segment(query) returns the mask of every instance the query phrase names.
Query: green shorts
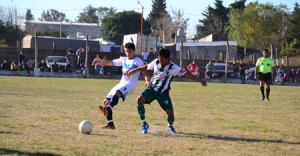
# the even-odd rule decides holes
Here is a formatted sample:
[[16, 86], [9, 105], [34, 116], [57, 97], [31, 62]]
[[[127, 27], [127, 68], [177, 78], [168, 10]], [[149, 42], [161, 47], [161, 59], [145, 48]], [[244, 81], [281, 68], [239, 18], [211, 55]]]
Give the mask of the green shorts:
[[169, 110], [173, 111], [173, 108], [171, 100], [169, 95], [167, 94], [161, 94], [151, 88], [147, 88], [149, 89], [146, 89], [140, 94], [145, 97], [147, 102], [145, 103], [149, 104], [154, 100], [156, 99], [160, 105], [163, 110]]

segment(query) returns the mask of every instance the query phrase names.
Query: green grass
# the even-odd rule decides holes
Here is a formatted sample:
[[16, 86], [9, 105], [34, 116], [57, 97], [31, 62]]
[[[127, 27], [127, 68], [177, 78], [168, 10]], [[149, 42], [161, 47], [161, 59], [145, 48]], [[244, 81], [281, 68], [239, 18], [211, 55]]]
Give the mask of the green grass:
[[[215, 84], [209, 83], [207, 88], [197, 83], [179, 82], [172, 82], [171, 96], [175, 114], [175, 121], [174, 126], [179, 134], [172, 135], [167, 130], [166, 115], [157, 102], [145, 106], [146, 110], [146, 119], [150, 125], [149, 134], [145, 135], [141, 134], [141, 122], [138, 115], [136, 105], [136, 99], [144, 87], [144, 81], [139, 81], [138, 87], [132, 95], [128, 96], [125, 102], [121, 101], [114, 109], [115, 130], [104, 130], [99, 127], [106, 125], [106, 118], [96, 109], [112, 87], [117, 84], [120, 80], [88, 79], [40, 78], [30, 77], [14, 77], [0, 76], [0, 154], [19, 155], [153, 155], [300, 155], [300, 87], [271, 86], [271, 101], [260, 101], [260, 95], [259, 86], [253, 85]], [[79, 123], [84, 120], [89, 120], [94, 124], [94, 129], [91, 135], [84, 135], [78, 132]]]

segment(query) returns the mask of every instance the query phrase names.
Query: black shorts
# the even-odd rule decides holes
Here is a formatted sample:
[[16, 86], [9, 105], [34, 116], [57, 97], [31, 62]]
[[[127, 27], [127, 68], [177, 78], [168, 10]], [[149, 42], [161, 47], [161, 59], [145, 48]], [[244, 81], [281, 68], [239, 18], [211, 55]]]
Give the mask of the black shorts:
[[269, 73], [265, 73], [265, 74], [260, 72], [258, 73], [259, 77], [259, 80], [262, 81], [263, 81], [267, 83], [272, 83], [272, 76], [271, 72]]

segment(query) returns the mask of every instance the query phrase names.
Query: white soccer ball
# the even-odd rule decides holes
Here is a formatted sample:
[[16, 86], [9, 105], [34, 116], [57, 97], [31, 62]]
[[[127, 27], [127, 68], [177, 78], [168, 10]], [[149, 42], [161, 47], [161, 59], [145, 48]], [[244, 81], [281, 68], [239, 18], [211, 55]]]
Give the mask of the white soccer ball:
[[91, 133], [93, 129], [93, 125], [90, 121], [86, 120], [85, 120], [81, 122], [79, 126], [79, 131], [84, 134], [90, 134]]

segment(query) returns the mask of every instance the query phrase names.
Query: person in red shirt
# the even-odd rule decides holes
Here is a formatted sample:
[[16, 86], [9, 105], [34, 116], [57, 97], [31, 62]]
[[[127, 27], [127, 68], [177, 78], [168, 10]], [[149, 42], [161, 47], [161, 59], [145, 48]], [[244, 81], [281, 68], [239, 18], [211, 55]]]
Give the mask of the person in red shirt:
[[198, 66], [196, 64], [194, 59], [193, 62], [187, 66], [188, 69], [190, 73], [192, 73], [196, 72], [196, 70]]

